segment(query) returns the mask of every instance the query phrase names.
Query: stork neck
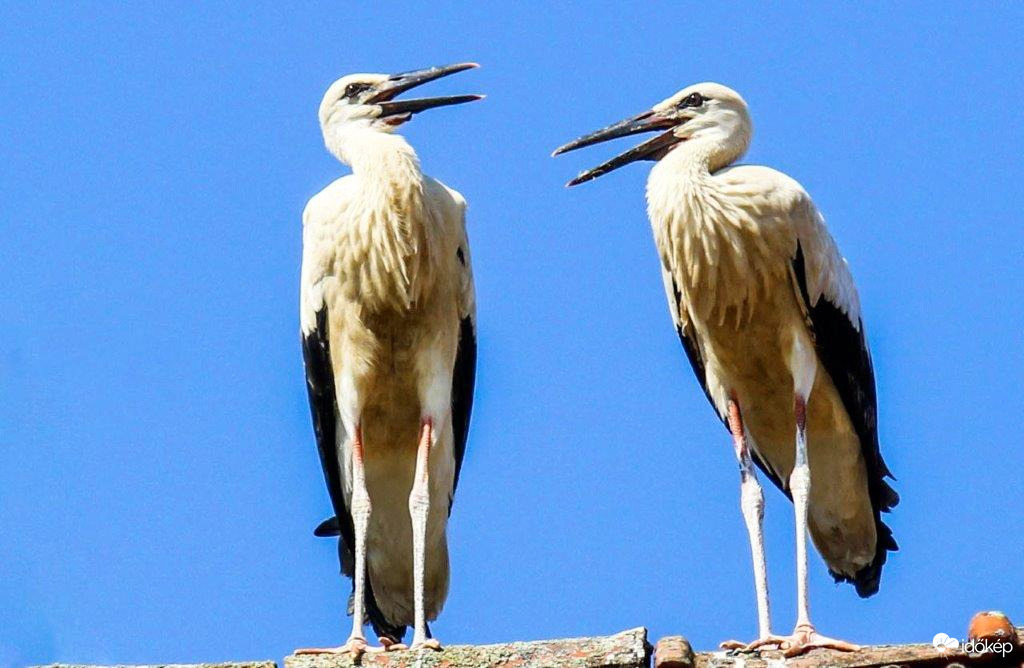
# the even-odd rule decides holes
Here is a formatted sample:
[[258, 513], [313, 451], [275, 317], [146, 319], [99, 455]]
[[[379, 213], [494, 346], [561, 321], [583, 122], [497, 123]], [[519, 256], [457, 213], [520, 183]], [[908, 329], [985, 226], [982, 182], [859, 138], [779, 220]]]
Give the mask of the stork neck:
[[646, 191], [649, 209], [653, 221], [664, 216], [669, 216], [678, 204], [680, 195], [684, 193], [697, 194], [712, 186], [711, 180], [712, 146], [706, 141], [692, 139], [679, 144], [653, 166], [648, 179]]
[[351, 166], [360, 192], [350, 213], [353, 224], [351, 231], [362, 242], [351, 256], [352, 265], [365, 268], [360, 275], [360, 294], [364, 303], [374, 309], [385, 308], [401, 312], [411, 307], [432, 285], [438, 249], [424, 193], [425, 178], [421, 171], [415, 151], [401, 136], [367, 130], [358, 130], [347, 134], [339, 144], [338, 156]]
[[689, 193], [701, 199], [715, 196], [717, 185], [711, 175], [733, 162], [742, 154], [742, 150], [731, 150], [715, 137], [694, 137], [683, 142], [675, 147], [652, 168], [647, 184], [647, 196], [650, 212], [664, 214], [676, 207], [680, 193]]
[[734, 148], [727, 143], [716, 138], [704, 137], [695, 137], [683, 142], [662, 159], [661, 163], [674, 172], [687, 174], [692, 177], [707, 176], [729, 165], [739, 158], [744, 149], [738, 147]]
[[420, 191], [423, 178], [417, 155], [411, 145], [401, 136], [366, 130], [351, 133], [345, 138], [340, 157], [351, 166], [354, 173], [367, 182], [384, 185], [386, 191], [407, 193]]

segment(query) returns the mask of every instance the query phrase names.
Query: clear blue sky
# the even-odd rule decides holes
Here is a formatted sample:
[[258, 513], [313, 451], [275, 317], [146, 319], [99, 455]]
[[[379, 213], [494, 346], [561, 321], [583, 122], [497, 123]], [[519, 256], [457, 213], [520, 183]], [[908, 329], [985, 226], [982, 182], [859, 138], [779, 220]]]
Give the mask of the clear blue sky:
[[[799, 179], [819, 203], [859, 282], [879, 383], [882, 446], [904, 500], [889, 520], [902, 549], [889, 560], [878, 596], [866, 601], [831, 581], [816, 553], [811, 562], [812, 613], [823, 631], [858, 641], [923, 641], [941, 631], [960, 636], [972, 611], [998, 607], [1023, 620], [1021, 434], [1023, 255], [1021, 5], [979, 3], [956, 14], [930, 4], [756, 9], [717, 3], [567, 6], [525, 1], [503, 9], [472, 3], [323, 3], [289, 11], [270, 3], [238, 3], [234, 8], [150, 2], [0, 6], [0, 666], [49, 661], [159, 662], [281, 657], [295, 647], [343, 641], [348, 583], [338, 576], [334, 544], [311, 535], [329, 511], [307, 413], [297, 320], [301, 209], [308, 198], [346, 170], [323, 149], [315, 112], [327, 84], [350, 71], [392, 71], [473, 59], [484, 67], [432, 85], [431, 91], [487, 93], [485, 102], [423, 114], [404, 128], [427, 170], [467, 196], [479, 302], [480, 364], [469, 450], [451, 524], [453, 590], [435, 632], [449, 644], [606, 633], [646, 624], [654, 637], [683, 632], [700, 648], [756, 634], [753, 588], [731, 445], [692, 377], [669, 320], [643, 200], [646, 163], [567, 192], [564, 181], [618, 149], [610, 145], [551, 160], [548, 152], [567, 139], [638, 111], [693, 81], [716, 80], [740, 90], [752, 108], [756, 134], [747, 161], [772, 165]], [[795, 618], [792, 506], [769, 489], [766, 529], [776, 628], [787, 632]]]

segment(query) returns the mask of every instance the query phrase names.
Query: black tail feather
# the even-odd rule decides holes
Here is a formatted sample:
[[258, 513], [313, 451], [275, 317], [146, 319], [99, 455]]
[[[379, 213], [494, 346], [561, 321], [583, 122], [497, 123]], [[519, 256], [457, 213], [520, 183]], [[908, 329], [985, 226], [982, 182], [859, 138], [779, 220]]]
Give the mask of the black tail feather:
[[321, 522], [315, 529], [313, 534], [317, 537], [324, 537], [341, 536], [341, 531], [337, 516], [333, 516]]

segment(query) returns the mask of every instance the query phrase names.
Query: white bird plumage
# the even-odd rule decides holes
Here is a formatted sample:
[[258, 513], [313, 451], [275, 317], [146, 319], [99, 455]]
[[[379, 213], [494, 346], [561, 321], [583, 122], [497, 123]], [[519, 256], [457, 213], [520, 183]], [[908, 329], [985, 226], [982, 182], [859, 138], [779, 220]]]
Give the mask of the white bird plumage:
[[326, 146], [338, 159], [352, 167], [352, 174], [338, 179], [311, 199], [304, 210], [300, 319], [314, 429], [335, 516], [318, 527], [317, 535], [338, 535], [342, 572], [353, 577], [353, 628], [348, 643], [339, 649], [357, 654], [367, 649], [362, 627], [367, 617], [387, 648], [400, 648], [406, 625], [414, 625], [413, 647], [438, 646], [426, 624], [438, 616], [447, 596], [449, 577], [446, 525], [465, 446], [475, 374], [475, 297], [465, 221], [465, 201], [460, 194], [422, 173], [415, 150], [393, 131], [413, 114], [428, 108], [480, 99], [472, 95], [395, 101], [395, 95], [416, 85], [475, 66], [469, 63], [393, 75], [351, 74], [330, 85], [318, 114]]
[[[758, 607], [759, 639], [752, 644], [728, 643], [729, 647], [777, 646], [791, 656], [817, 645], [849, 650], [853, 645], [818, 635], [809, 618], [805, 537], [807, 528], [835, 578], [853, 582], [863, 597], [877, 591], [882, 564], [896, 544], [879, 515], [895, 506], [899, 498], [884, 480], [889, 474], [878, 449], [874, 379], [855, 286], [847, 266], [808, 193], [792, 178], [765, 166], [730, 166], [746, 152], [753, 131], [745, 101], [734, 91], [717, 83], [702, 83], [687, 87], [642, 113], [564, 145], [555, 154], [626, 135], [658, 130], [663, 133], [577, 177], [569, 185], [585, 182], [636, 160], [656, 160], [647, 183], [648, 212], [658, 252], [671, 315], [694, 371], [714, 408], [731, 432], [741, 472], [741, 506], [751, 542]], [[793, 635], [772, 635], [762, 529], [763, 495], [753, 467], [755, 463], [794, 500], [797, 538], [798, 620]]]

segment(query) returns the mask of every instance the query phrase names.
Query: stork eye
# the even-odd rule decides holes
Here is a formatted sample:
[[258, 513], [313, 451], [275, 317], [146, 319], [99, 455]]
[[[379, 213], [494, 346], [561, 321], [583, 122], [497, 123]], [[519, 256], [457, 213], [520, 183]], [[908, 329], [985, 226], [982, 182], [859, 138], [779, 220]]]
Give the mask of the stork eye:
[[693, 107], [699, 107], [703, 105], [706, 99], [698, 92], [694, 92], [688, 96], [678, 105], [680, 108]]
[[371, 88], [371, 84], [365, 83], [353, 83], [347, 85], [344, 91], [344, 98], [353, 98], [363, 92]]

